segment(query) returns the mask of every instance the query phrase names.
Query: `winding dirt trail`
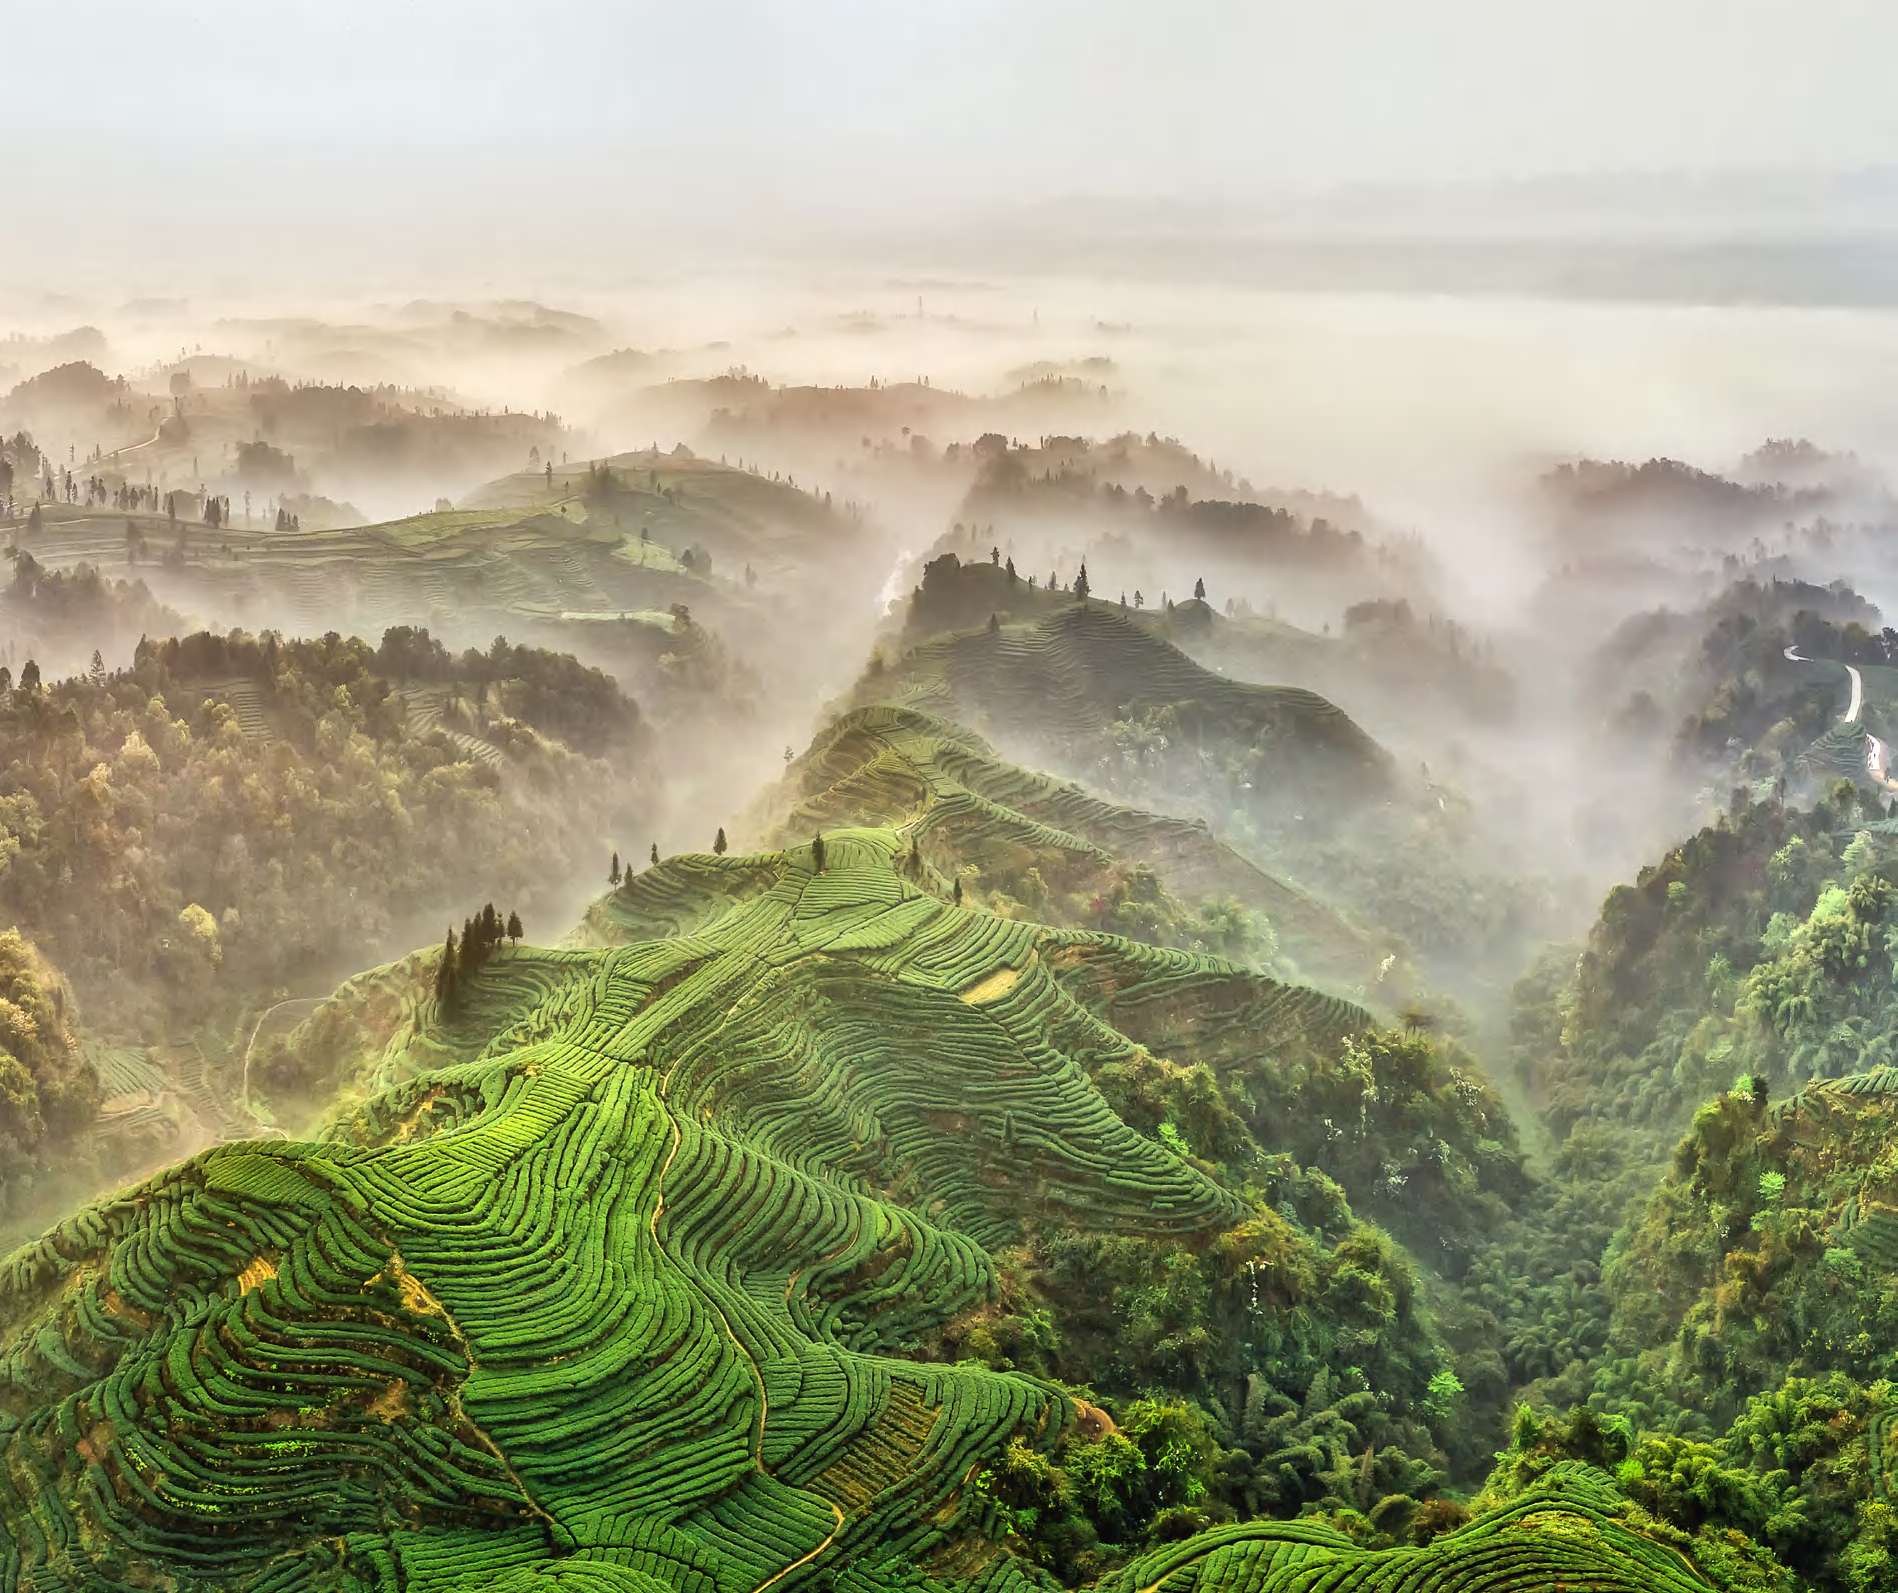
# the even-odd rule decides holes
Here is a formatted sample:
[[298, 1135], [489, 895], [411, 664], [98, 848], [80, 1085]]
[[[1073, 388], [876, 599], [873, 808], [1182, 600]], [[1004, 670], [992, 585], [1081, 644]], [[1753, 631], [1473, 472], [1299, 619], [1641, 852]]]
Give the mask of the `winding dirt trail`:
[[246, 1047], [242, 1069], [240, 1103], [244, 1111], [262, 1133], [284, 1139], [289, 1137], [282, 1129], [259, 1121], [250, 1105], [250, 1074], [254, 1047], [264, 1025], [271, 1015], [285, 1007], [301, 1004], [318, 1005], [326, 998], [320, 997], [301, 997], [282, 1000], [267, 1008], [258, 1018]]

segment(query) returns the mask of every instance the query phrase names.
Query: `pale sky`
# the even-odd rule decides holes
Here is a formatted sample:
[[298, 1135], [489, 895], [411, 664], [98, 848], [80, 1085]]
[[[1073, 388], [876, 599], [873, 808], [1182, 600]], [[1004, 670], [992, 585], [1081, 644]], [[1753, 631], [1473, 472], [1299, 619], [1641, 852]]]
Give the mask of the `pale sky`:
[[1262, 204], [1283, 191], [1343, 183], [1442, 184], [1554, 172], [1898, 167], [1898, 6], [1887, 0], [769, 0], [0, 0], [0, 124], [10, 128], [8, 167], [39, 223], [105, 239], [212, 217], [232, 238], [302, 216], [321, 226], [503, 217], [535, 230], [581, 206], [641, 227], [729, 221], [735, 206], [790, 216], [930, 215], [1079, 195]]

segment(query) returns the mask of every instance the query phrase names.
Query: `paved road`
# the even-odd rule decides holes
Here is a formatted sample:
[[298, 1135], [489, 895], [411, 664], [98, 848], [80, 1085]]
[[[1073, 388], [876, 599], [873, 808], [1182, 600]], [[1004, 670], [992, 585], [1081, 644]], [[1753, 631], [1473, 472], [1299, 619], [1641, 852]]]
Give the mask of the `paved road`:
[[[1880, 739], [1867, 731], [1866, 768], [1871, 777], [1885, 789], [1898, 791], [1898, 781], [1889, 777], [1887, 749]], [[1843, 725], [1859, 722], [1863, 707], [1863, 680], [1858, 668], [1848, 663], [1844, 665], [1851, 680], [1851, 694], [1848, 708], [1839, 721]], [[1796, 645], [1789, 645], [1784, 650], [1785, 658], [1793, 662], [1813, 662], [1798, 652]]]

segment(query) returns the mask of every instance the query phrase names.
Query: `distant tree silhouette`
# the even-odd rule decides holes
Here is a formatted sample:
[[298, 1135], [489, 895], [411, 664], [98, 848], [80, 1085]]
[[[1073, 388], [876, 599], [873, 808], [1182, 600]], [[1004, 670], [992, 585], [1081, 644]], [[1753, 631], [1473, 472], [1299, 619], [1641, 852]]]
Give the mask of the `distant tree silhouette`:
[[1203, 601], [1206, 596], [1206, 590], [1203, 578], [1196, 580], [1194, 592], [1195, 599]]
[[721, 825], [717, 830], [712, 849], [715, 855], [723, 857], [728, 849], [726, 833]]
[[657, 847], [656, 842], [652, 844], [650, 852], [650, 863], [655, 866], [660, 862], [660, 858]]
[[91, 680], [96, 686], [105, 683], [106, 671], [100, 650], [95, 649], [92, 654], [88, 673]]
[[988, 631], [990, 635], [997, 635], [1001, 629], [998, 615], [992, 612], [989, 618], [988, 625]]
[[814, 872], [823, 873], [825, 866], [825, 843], [823, 835], [820, 831], [814, 838], [811, 848]]
[[1006, 567], [1006, 571], [1008, 578], [1012, 584], [1016, 583], [1019, 578], [1012, 557], [1007, 560]]
[[963, 885], [959, 878], [954, 881], [952, 899], [955, 906], [960, 907], [963, 901]]
[[517, 911], [511, 911], [508, 917], [506, 928], [507, 938], [513, 943], [517, 945], [524, 934], [521, 920]]
[[1080, 566], [1074, 584], [1074, 595], [1080, 603], [1086, 603], [1090, 594], [1090, 586], [1084, 561]]
[[618, 853], [615, 850], [612, 854], [609, 875], [609, 883], [614, 886], [619, 886], [622, 876], [622, 869]]
[[[991, 564], [995, 565], [1000, 563], [1000, 551], [998, 545], [991, 548]], [[1013, 573], [1012, 559], [1010, 565], [1010, 573]]]
[[29, 658], [22, 667], [19, 682], [21, 690], [28, 691], [37, 691], [41, 683], [41, 673], [36, 661]]
[[455, 992], [457, 977], [456, 937], [452, 926], [447, 934], [435, 978], [435, 995], [439, 1004], [447, 1005]]

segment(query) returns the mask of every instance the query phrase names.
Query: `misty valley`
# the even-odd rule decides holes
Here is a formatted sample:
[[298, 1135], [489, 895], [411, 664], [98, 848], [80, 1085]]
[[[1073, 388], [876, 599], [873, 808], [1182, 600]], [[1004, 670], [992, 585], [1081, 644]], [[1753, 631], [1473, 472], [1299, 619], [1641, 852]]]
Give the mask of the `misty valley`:
[[[1347, 421], [1349, 359], [1439, 347], [1444, 307], [1100, 287], [895, 280], [678, 296], [100, 302], [83, 322], [42, 301], [0, 347], [0, 1589], [258, 1593], [868, 1593], [1879, 1590], [1898, 1583], [1898, 629], [1898, 477], [1753, 396], [1725, 429], [1673, 428], [1652, 404], [1623, 426], [1507, 427], [1516, 354], [1724, 337], [1749, 350], [1804, 335], [1784, 322], [1491, 306], [1475, 368], [1430, 437]], [[1310, 392], [1273, 443], [1261, 393]]]

